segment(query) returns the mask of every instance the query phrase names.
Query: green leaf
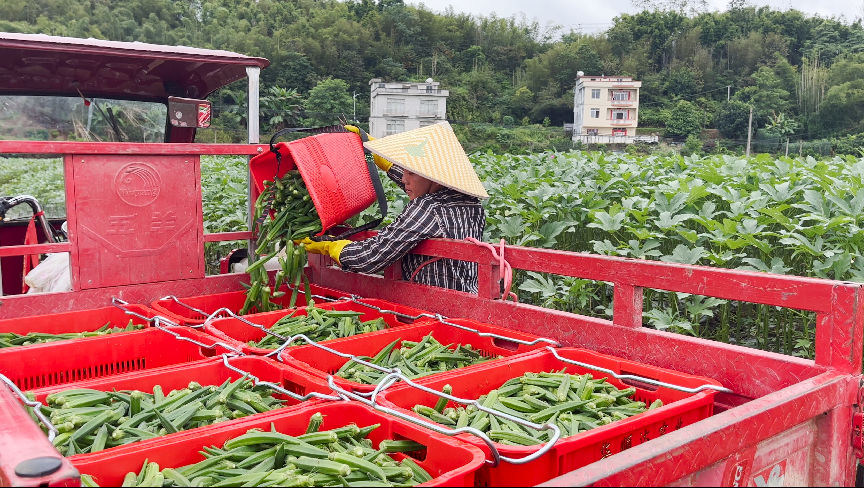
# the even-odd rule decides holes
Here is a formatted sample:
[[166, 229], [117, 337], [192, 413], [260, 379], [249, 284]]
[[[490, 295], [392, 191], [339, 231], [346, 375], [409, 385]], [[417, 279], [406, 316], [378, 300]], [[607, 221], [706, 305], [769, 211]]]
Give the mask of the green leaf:
[[672, 256], [664, 256], [660, 258], [661, 261], [674, 263], [689, 264], [696, 264], [701, 258], [705, 256], [705, 249], [701, 247], [689, 248], [680, 243], [673, 251]]

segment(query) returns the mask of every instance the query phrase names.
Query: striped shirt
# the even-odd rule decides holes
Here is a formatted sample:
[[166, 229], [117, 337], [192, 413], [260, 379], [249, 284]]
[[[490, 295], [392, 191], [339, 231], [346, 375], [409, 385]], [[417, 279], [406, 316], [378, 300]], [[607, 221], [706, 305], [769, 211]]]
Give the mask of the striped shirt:
[[[341, 251], [339, 259], [343, 269], [356, 272], [378, 273], [401, 258], [403, 279], [408, 280], [420, 265], [433, 258], [417, 254], [409, 254], [420, 242], [430, 238], [464, 239], [470, 236], [481, 241], [485, 225], [485, 213], [479, 199], [448, 188], [437, 191], [412, 200], [393, 223], [386, 227], [375, 237], [349, 244]], [[477, 294], [478, 267], [477, 263], [446, 259], [441, 259], [425, 266], [415, 275], [414, 282]], [[386, 174], [403, 189], [401, 168], [394, 166]]]

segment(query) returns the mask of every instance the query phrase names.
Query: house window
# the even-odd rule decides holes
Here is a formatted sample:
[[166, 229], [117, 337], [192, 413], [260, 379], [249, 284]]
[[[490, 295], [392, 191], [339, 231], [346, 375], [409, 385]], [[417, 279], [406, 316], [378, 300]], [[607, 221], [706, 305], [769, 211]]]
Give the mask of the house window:
[[629, 101], [630, 99], [630, 92], [626, 91], [617, 91], [612, 93], [612, 100], [615, 101]]
[[601, 91], [600, 89], [592, 89], [591, 92], [591, 98], [594, 99], [600, 99]]
[[623, 110], [613, 110], [612, 113], [612, 117], [610, 117], [614, 120], [626, 120], [627, 118], [627, 111]]
[[598, 134], [599, 129], [586, 129], [586, 135], [593, 136], [597, 136]]
[[600, 118], [600, 110], [598, 109], [591, 109], [591, 118], [595, 118], [598, 119]]
[[428, 93], [432, 93], [433, 91], [433, 86], [431, 85], [427, 85], [426, 88], [426, 92]]
[[613, 136], [626, 136], [627, 134], [627, 129], [619, 128], [613, 128], [612, 133]]
[[386, 113], [391, 114], [404, 114], [405, 110], [405, 99], [394, 99], [390, 98], [392, 99], [387, 99], [387, 104]]
[[380, 83], [379, 82], [378, 87], [383, 89], [386, 86], [385, 83]]
[[386, 135], [391, 135], [400, 133], [405, 131], [405, 120], [388, 120], [386, 124]]
[[420, 115], [436, 115], [438, 112], [438, 100], [420, 100]]

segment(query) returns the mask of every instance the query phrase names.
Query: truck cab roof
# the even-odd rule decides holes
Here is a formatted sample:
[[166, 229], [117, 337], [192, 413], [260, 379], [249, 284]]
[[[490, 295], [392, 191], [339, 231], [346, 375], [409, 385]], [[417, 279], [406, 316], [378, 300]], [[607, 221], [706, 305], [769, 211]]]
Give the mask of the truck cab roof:
[[70, 38], [37, 34], [0, 33], [0, 94], [19, 94], [79, 96], [78, 89], [85, 97], [158, 101], [164, 101], [170, 96], [194, 98], [204, 98], [214, 91], [246, 76], [246, 67], [266, 68], [270, 63], [266, 58], [252, 57], [227, 51], [142, 43]]

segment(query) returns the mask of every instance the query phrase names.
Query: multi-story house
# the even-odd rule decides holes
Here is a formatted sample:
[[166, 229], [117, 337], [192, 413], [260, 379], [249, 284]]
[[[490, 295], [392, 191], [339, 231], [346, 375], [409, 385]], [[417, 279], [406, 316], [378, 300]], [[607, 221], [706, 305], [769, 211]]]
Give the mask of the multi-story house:
[[587, 76], [581, 71], [577, 75], [574, 93], [574, 112], [573, 141], [596, 143], [628, 143], [636, 141], [657, 142], [657, 136], [635, 136], [638, 123], [640, 81], [635, 81], [632, 77], [616, 76]]
[[440, 89], [440, 83], [427, 78], [426, 82], [383, 82], [380, 78], [370, 80], [371, 92], [370, 103], [369, 134], [376, 138], [399, 133], [437, 123], [446, 119], [446, 103], [450, 91]]

